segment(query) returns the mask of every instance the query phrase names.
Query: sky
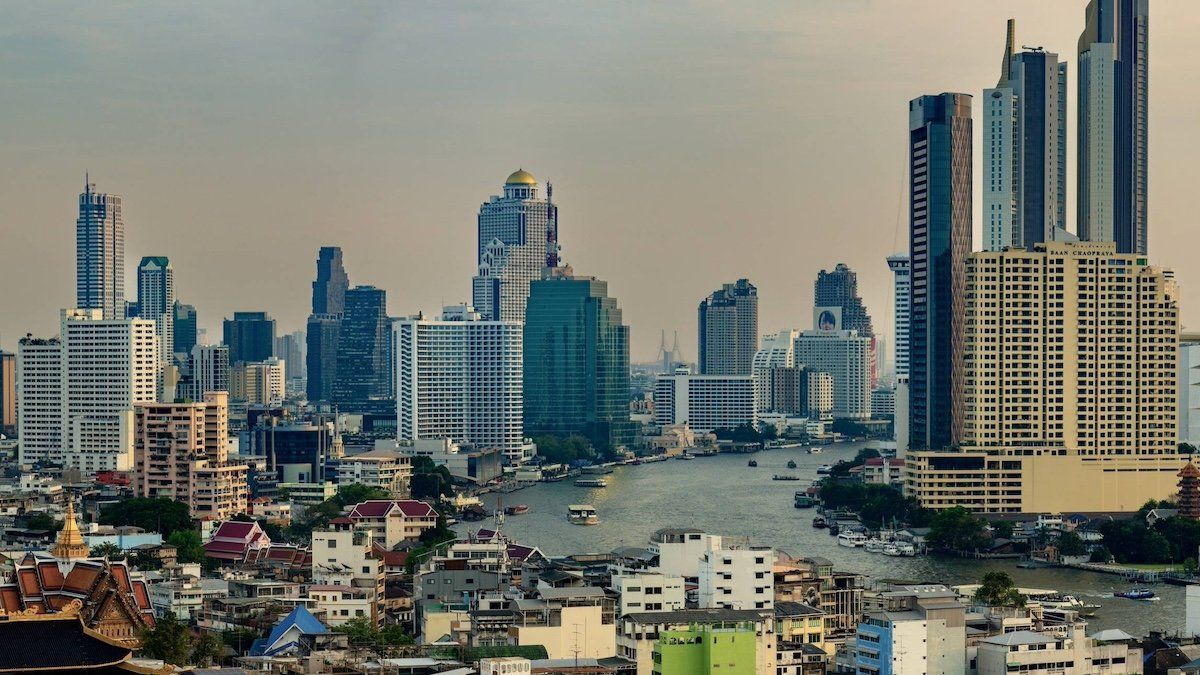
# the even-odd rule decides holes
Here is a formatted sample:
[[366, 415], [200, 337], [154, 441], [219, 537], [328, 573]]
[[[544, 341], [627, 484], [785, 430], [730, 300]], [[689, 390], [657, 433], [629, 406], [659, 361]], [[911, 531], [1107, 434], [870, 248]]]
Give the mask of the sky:
[[[136, 294], [134, 267], [143, 255], [167, 255], [175, 267], [178, 298], [197, 307], [202, 327], [219, 341], [221, 319], [237, 311], [269, 311], [282, 333], [304, 328], [319, 246], [341, 245], [351, 283], [384, 287], [394, 317], [468, 300], [475, 267], [475, 213], [518, 166], [554, 183], [564, 258], [579, 273], [604, 278], [623, 309], [635, 362], [656, 358], [661, 331], [677, 332], [685, 357], [696, 357], [696, 305], [720, 284], [746, 276], [759, 288], [761, 332], [811, 327], [812, 287], [817, 272], [843, 261], [859, 273], [860, 290], [879, 332], [890, 337], [892, 308], [886, 256], [907, 247], [905, 184], [908, 100], [922, 94], [955, 90], [976, 95], [976, 248], [980, 241], [980, 96], [999, 76], [1006, 18], [1016, 18], [1017, 45], [1041, 45], [1070, 63], [1068, 216], [1073, 227], [1076, 46], [1086, 1], [804, 0], [724, 2], [543, 2], [4, 3], [0, 48], [0, 346], [11, 351], [20, 335], [54, 335], [60, 309], [74, 303], [74, 224], [86, 170], [99, 190], [124, 196], [128, 298]], [[1194, 37], [1200, 30], [1200, 5], [1190, 0], [1154, 0], [1150, 19], [1150, 258], [1178, 273], [1185, 325], [1200, 326], [1200, 272], [1188, 265], [1198, 245], [1193, 202], [1195, 157], [1200, 156]]]

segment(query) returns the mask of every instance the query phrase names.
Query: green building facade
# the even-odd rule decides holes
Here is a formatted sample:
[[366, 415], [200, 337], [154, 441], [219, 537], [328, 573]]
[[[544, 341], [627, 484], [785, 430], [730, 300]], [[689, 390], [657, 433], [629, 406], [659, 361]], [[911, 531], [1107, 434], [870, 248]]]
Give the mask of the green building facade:
[[552, 276], [531, 282], [524, 327], [524, 423], [526, 435], [585, 436], [601, 452], [611, 452], [622, 446], [631, 446], [635, 439], [635, 426], [629, 418], [629, 328], [622, 323], [621, 311], [615, 299], [608, 296], [607, 283], [590, 277], [574, 277], [557, 271]]
[[729, 623], [725, 624], [691, 624], [688, 630], [662, 632], [653, 652], [654, 673], [661, 675], [688, 675], [709, 674], [732, 675], [756, 675], [757, 639], [754, 625], [747, 623]]

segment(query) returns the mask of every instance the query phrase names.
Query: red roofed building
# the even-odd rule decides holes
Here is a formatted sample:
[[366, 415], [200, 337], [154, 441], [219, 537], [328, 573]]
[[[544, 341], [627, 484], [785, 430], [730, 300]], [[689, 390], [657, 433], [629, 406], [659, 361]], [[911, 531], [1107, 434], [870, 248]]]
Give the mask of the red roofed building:
[[898, 485], [903, 482], [905, 460], [898, 458], [875, 457], [866, 459], [861, 468], [861, 478], [864, 483], [873, 484]]
[[416, 500], [369, 500], [355, 505], [347, 515], [358, 527], [372, 530], [375, 541], [381, 542], [389, 551], [404, 540], [417, 540], [423, 532], [436, 526], [438, 514], [429, 503]]
[[271, 547], [270, 539], [257, 522], [225, 521], [218, 525], [210, 539], [203, 545], [207, 557], [239, 564], [247, 563], [251, 564], [256, 563], [267, 555]]
[[0, 610], [7, 614], [31, 611], [40, 614], [77, 611], [85, 627], [128, 646], [137, 648], [139, 631], [154, 624], [154, 615], [145, 581], [130, 570], [125, 562], [110, 562], [104, 559], [91, 559], [64, 561], [45, 553], [29, 553], [22, 560], [15, 562], [12, 577], [0, 586]]

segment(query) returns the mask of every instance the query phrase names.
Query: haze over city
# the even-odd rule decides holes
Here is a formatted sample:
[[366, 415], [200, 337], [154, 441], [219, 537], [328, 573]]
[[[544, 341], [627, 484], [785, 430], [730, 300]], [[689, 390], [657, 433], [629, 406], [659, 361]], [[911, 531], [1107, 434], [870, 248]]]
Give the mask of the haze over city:
[[[685, 356], [695, 359], [695, 304], [723, 282], [747, 276], [759, 287], [762, 331], [809, 327], [813, 277], [838, 262], [851, 264], [880, 335], [891, 335], [890, 275], [883, 258], [906, 247], [907, 199], [903, 198], [908, 100], [920, 92], [959, 91], [974, 94], [994, 84], [1002, 53], [1005, 19], [1015, 17], [1018, 45], [1040, 45], [1072, 62], [1068, 120], [1074, 140], [1075, 47], [1083, 17], [1082, 2], [829, 2], [800, 3], [533, 3], [231, 4], [9, 5], [0, 32], [0, 146], [5, 150], [0, 169], [0, 286], [7, 289], [0, 314], [0, 347], [12, 350], [19, 335], [54, 335], [60, 307], [72, 306], [75, 202], [87, 170], [99, 190], [124, 196], [128, 282], [141, 255], [171, 255], [180, 297], [195, 305], [211, 338], [220, 339], [220, 320], [236, 311], [267, 310], [285, 331], [304, 328], [315, 251], [322, 245], [343, 246], [351, 282], [386, 288], [393, 317], [471, 299], [477, 209], [518, 166], [554, 184], [564, 258], [577, 272], [606, 278], [630, 325], [632, 360], [654, 359], [661, 330], [678, 331]], [[1189, 197], [1200, 142], [1192, 127], [1200, 96], [1193, 84], [1194, 40], [1200, 24], [1193, 2], [1161, 0], [1154, 5], [1151, 102], [1149, 248], [1155, 263], [1174, 270], [1185, 293], [1198, 282], [1186, 253], [1198, 244]], [[980, 245], [980, 124], [976, 124], [975, 242]], [[1200, 325], [1200, 302], [1183, 302], [1184, 325]], [[1067, 195], [1075, 203], [1074, 152], [1070, 152]]]

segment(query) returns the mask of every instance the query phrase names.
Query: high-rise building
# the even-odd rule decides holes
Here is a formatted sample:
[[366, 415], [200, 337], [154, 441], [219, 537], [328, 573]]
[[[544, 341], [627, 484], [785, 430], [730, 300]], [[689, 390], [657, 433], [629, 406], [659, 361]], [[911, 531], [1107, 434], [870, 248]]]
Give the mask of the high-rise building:
[[174, 350], [175, 293], [174, 272], [168, 258], [164, 256], [147, 256], [142, 258], [137, 270], [138, 278], [138, 317], [156, 322], [156, 332], [160, 345], [160, 358], [166, 366], [171, 363]]
[[233, 319], [224, 319], [223, 330], [224, 343], [229, 349], [231, 365], [241, 362], [261, 362], [273, 356], [276, 333], [275, 320], [265, 312], [235, 312]]
[[21, 340], [17, 363], [19, 425], [23, 430], [20, 451], [21, 463], [47, 462], [81, 470], [87, 476], [103, 470], [132, 470], [133, 450], [132, 422], [134, 405], [156, 401], [159, 369], [154, 322], [142, 319], [104, 319], [103, 309], [71, 309], [62, 311], [60, 338], [45, 340], [28, 337]]
[[838, 263], [832, 272], [821, 269], [814, 284], [814, 307], [841, 307], [841, 320], [840, 329], [856, 331], [860, 337], [867, 337], [871, 342], [871, 359], [869, 371], [872, 387], [878, 376], [878, 368], [875, 335], [871, 318], [857, 291], [857, 274], [843, 263]]
[[523, 370], [522, 325], [512, 321], [484, 321], [470, 306], [445, 307], [440, 319], [429, 319], [419, 316], [395, 321], [397, 405], [397, 437], [404, 440], [448, 439], [483, 449], [500, 448], [510, 460], [522, 458], [523, 436]]
[[591, 277], [573, 276], [568, 268], [556, 268], [553, 273], [531, 284], [524, 331], [524, 405], [525, 433], [530, 436], [582, 434], [603, 452], [634, 443], [635, 427], [629, 417], [629, 328], [624, 324], [616, 299], [609, 296], [606, 282]]
[[196, 310], [193, 305], [184, 304], [177, 300], [173, 304], [174, 321], [173, 328], [173, 353], [187, 355], [191, 353], [192, 349], [198, 342], [198, 323]]
[[11, 436], [15, 434], [17, 422], [16, 417], [16, 354], [0, 350], [0, 434]]
[[283, 401], [286, 395], [286, 363], [278, 358], [272, 357], [262, 362], [238, 362], [230, 369], [230, 399], [250, 405], [277, 405]]
[[1188, 459], [1177, 449], [1179, 311], [1172, 273], [1149, 265], [1139, 254], [1118, 254], [1112, 242], [1051, 243], [1036, 246], [1035, 251], [1016, 250], [972, 254], [967, 262], [965, 358], [965, 410], [961, 450], [908, 453], [911, 492], [926, 506], [939, 509], [958, 505], [988, 513], [1135, 511], [1149, 499], [1167, 499], [1175, 490], [1175, 475]]
[[184, 378], [180, 383], [177, 394], [182, 399], [194, 401], [202, 401], [205, 393], [216, 391], [227, 392], [231, 390], [231, 375], [228, 346], [220, 345], [195, 345], [188, 356], [187, 366]]
[[1066, 223], [1066, 123], [1067, 63], [1058, 61], [1056, 54], [1037, 49], [1014, 53], [1014, 21], [1010, 19], [1000, 77], [995, 87], [983, 90], [984, 131], [984, 249], [997, 252], [1006, 247], [1030, 248], [1039, 243], [1064, 239]]
[[955, 444], [962, 417], [962, 368], [965, 260], [972, 247], [972, 130], [971, 95], [947, 93], [917, 97], [909, 103], [911, 303], [909, 352], [910, 440], [914, 448], [943, 448]]
[[312, 314], [341, 314], [344, 310], [345, 296], [349, 286], [349, 280], [343, 264], [343, 254], [341, 248], [329, 246], [319, 248], [317, 263], [317, 277], [312, 283]]
[[831, 376], [833, 387], [833, 406], [829, 412], [834, 418], [870, 419], [871, 385], [870, 374], [871, 340], [850, 330], [817, 329], [802, 331], [795, 341], [795, 364], [811, 373], [826, 373]]
[[755, 386], [756, 411], [784, 412], [773, 405], [771, 384], [773, 372], [778, 369], [792, 368], [795, 364], [794, 353], [794, 341], [799, 334], [798, 330], [787, 330], [764, 337], [761, 346], [755, 354], [752, 364], [752, 370]]
[[169, 499], [188, 505], [191, 517], [200, 520], [225, 520], [246, 512], [248, 496], [246, 465], [230, 465], [227, 457], [228, 415], [228, 393], [205, 392], [202, 401], [187, 403], [165, 403], [141, 404], [135, 408], [134, 479], [134, 494], [140, 497]]
[[333, 314], [311, 314], [308, 319], [306, 329], [306, 389], [309, 402], [331, 401], [333, 397], [333, 386], [337, 376], [338, 348], [341, 325], [341, 315]]
[[557, 208], [551, 201], [551, 186], [547, 183], [546, 196], [542, 197], [540, 185], [532, 174], [520, 168], [508, 176], [503, 189], [503, 196], [493, 196], [480, 207], [477, 221], [478, 235], [478, 271], [472, 282], [472, 304], [485, 320], [524, 321], [530, 283], [539, 279], [544, 268], [558, 266]]
[[105, 319], [118, 319], [125, 317], [125, 300], [124, 277], [125, 272], [124, 225], [122, 214], [122, 200], [120, 196], [95, 192], [95, 185], [85, 180], [85, 192], [79, 195], [79, 213], [76, 225], [76, 306], [82, 309], [101, 309]]
[[684, 423], [696, 432], [708, 432], [714, 429], [729, 428], [755, 424], [757, 420], [755, 407], [754, 378], [750, 376], [700, 375], [684, 372], [658, 375], [654, 391], [655, 423], [665, 427]]
[[1181, 335], [1180, 341], [1178, 371], [1178, 395], [1177, 406], [1179, 413], [1177, 437], [1180, 443], [1186, 443], [1200, 447], [1200, 334], [1189, 333]]
[[306, 367], [305, 347], [306, 339], [304, 331], [292, 331], [294, 332], [277, 337], [275, 343], [275, 355], [287, 363], [287, 375], [290, 380], [304, 379]]
[[892, 347], [894, 362], [894, 377], [908, 377], [910, 362], [911, 269], [909, 257], [905, 254], [895, 254], [887, 258], [887, 263], [893, 274], [893, 334]]
[[1148, 99], [1148, 0], [1090, 0], [1085, 13], [1086, 23], [1078, 42], [1077, 231], [1081, 240], [1116, 242], [1118, 252], [1146, 254], [1148, 249], [1147, 210]]
[[758, 348], [758, 307], [757, 288], [746, 279], [740, 279], [733, 283], [728, 283], [701, 301], [698, 310], [698, 343], [699, 347], [698, 366], [701, 374], [724, 375], [752, 375], [753, 358]]
[[389, 366], [390, 322], [386, 309], [386, 291], [372, 286], [356, 286], [345, 293], [345, 310], [339, 331], [336, 376], [332, 391], [332, 400], [344, 411], [360, 410], [371, 401], [388, 398], [390, 377], [386, 371]]

